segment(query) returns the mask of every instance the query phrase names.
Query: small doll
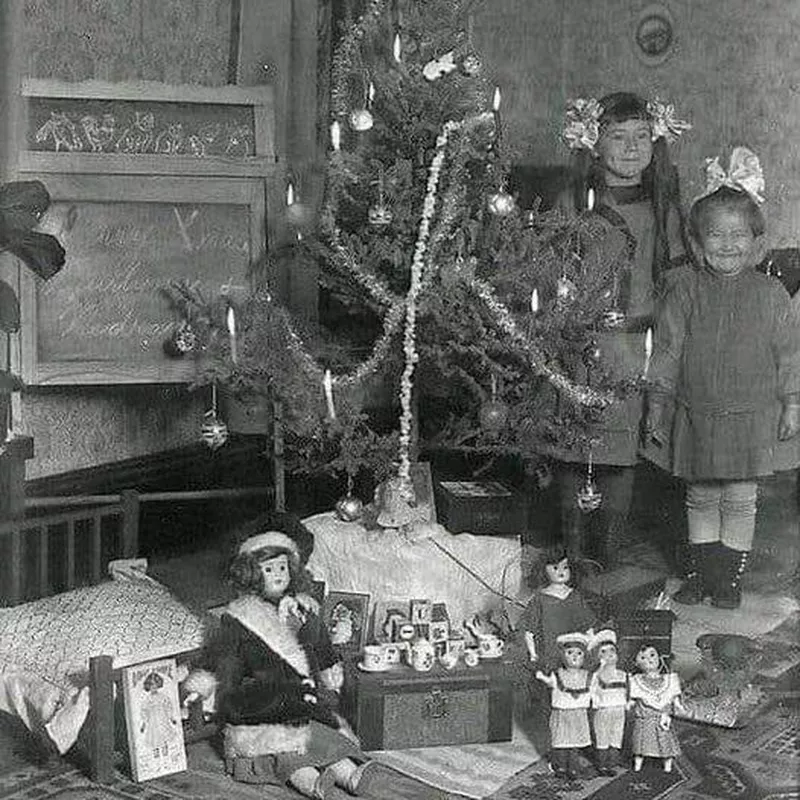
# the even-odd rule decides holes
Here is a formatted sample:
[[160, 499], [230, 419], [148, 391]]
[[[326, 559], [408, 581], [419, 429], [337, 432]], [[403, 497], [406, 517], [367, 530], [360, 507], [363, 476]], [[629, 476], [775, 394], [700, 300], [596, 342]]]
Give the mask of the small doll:
[[596, 622], [595, 616], [580, 592], [571, 585], [572, 573], [570, 562], [563, 547], [556, 547], [545, 552], [538, 562], [538, 567], [532, 577], [538, 587], [531, 597], [519, 620], [518, 629], [524, 632], [524, 639], [531, 662], [536, 662], [542, 670], [551, 671], [561, 664], [561, 653], [556, 641], [559, 635], [576, 631], [591, 631]]
[[634, 758], [633, 767], [635, 772], [641, 771], [644, 757], [662, 758], [665, 772], [671, 772], [674, 758], [680, 754], [680, 747], [672, 726], [673, 709], [685, 714], [686, 710], [681, 702], [681, 688], [678, 674], [667, 670], [665, 661], [653, 644], [642, 644], [636, 654], [634, 661], [640, 672], [631, 674], [629, 681], [629, 697], [628, 708], [633, 710], [633, 724], [631, 745]]
[[551, 689], [551, 710], [549, 724], [551, 739], [551, 765], [556, 776], [572, 780], [576, 777], [579, 761], [579, 750], [591, 746], [589, 715], [590, 699], [590, 673], [584, 666], [590, 637], [580, 632], [570, 632], [557, 637], [557, 644], [561, 651], [562, 665], [553, 672], [546, 674], [538, 669], [535, 677]]
[[626, 672], [618, 668], [617, 636], [613, 630], [603, 629], [595, 635], [590, 646], [599, 663], [592, 675], [590, 686], [591, 701], [594, 711], [592, 722], [597, 769], [601, 775], [610, 776], [615, 775], [615, 767], [620, 766], [620, 754], [624, 734], [628, 696], [628, 676]]

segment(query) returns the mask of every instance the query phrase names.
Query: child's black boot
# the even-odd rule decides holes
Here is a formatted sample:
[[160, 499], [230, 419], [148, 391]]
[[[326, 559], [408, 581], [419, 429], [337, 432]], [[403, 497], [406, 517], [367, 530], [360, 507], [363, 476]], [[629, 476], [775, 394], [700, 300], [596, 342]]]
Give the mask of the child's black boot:
[[690, 544], [687, 549], [687, 569], [682, 586], [672, 597], [676, 602], [685, 605], [695, 605], [703, 602], [704, 598], [713, 594], [714, 588], [713, 572], [714, 568], [714, 559], [718, 549], [718, 543], [713, 543]]
[[737, 609], [741, 603], [741, 581], [750, 556], [750, 551], [739, 551], [720, 544], [719, 561], [719, 571], [718, 578], [714, 587], [712, 597], [712, 605], [717, 608], [726, 609]]

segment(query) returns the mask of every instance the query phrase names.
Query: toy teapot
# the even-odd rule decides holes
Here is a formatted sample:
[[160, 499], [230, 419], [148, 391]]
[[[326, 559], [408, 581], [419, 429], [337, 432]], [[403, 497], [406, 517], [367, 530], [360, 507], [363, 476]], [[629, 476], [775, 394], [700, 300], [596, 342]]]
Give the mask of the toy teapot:
[[422, 672], [428, 671], [432, 668], [435, 661], [435, 650], [433, 644], [425, 638], [419, 638], [413, 644], [411, 648], [411, 665], [414, 670]]

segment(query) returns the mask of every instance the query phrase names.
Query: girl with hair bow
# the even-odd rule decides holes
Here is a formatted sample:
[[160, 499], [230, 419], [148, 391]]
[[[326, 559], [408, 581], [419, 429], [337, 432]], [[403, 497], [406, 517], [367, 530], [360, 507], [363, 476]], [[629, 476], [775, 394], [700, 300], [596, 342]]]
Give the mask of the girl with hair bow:
[[734, 609], [741, 603], [741, 583], [751, 551], [755, 527], [758, 479], [779, 469], [795, 468], [800, 460], [796, 436], [800, 427], [800, 322], [788, 294], [778, 280], [755, 270], [763, 255], [764, 217], [761, 210], [765, 182], [757, 156], [745, 147], [734, 148], [727, 173], [716, 158], [707, 162], [707, 189], [690, 207], [690, 229], [703, 265], [698, 270], [678, 270], [656, 318], [644, 455], [687, 482], [686, 513], [688, 525], [690, 572], [674, 600], [686, 604], [698, 604], [708, 597], [717, 608]]
[[[586, 263], [592, 263], [590, 255], [613, 271], [613, 290], [606, 322], [596, 333], [597, 350], [605, 367], [614, 381], [630, 380], [634, 385], [641, 376], [647, 333], [666, 270], [689, 259], [689, 242], [681, 209], [677, 173], [669, 153], [669, 144], [691, 126], [677, 118], [673, 106], [626, 92], [616, 92], [599, 99], [579, 99], [568, 102], [563, 138], [572, 151], [570, 188], [560, 197], [560, 205], [571, 215], [591, 213], [598, 232], [579, 244]], [[562, 535], [573, 559], [586, 554], [614, 567], [626, 538], [627, 519], [632, 499], [634, 470], [640, 444], [644, 397], [636, 391], [605, 408], [590, 428], [591, 453], [585, 447], [561, 446], [551, 454], [561, 463], [557, 472], [560, 494]], [[597, 543], [586, 542], [583, 514], [574, 501], [586, 478], [585, 464], [591, 459], [603, 501], [601, 509], [591, 517], [602, 517]], [[576, 364], [577, 378], [592, 383], [592, 364]]]

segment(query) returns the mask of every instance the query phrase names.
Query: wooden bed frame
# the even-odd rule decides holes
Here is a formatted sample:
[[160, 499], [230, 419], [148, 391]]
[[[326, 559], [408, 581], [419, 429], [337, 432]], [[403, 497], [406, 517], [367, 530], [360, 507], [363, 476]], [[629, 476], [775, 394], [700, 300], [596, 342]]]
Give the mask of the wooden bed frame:
[[[62, 591], [102, 582], [106, 577], [108, 562], [115, 559], [136, 557], [138, 548], [139, 514], [141, 503], [202, 501], [263, 495], [268, 502], [275, 502], [273, 487], [253, 487], [186, 492], [160, 492], [144, 494], [128, 491], [113, 495], [30, 498], [25, 502], [29, 516], [0, 522], [0, 544], [11, 555], [7, 562], [6, 581], [0, 582], [6, 606], [30, 601], [54, 594], [51, 576], [53, 561], [63, 563]], [[113, 667], [113, 656], [100, 654], [90, 659], [90, 711], [81, 737], [87, 744], [90, 778], [99, 784], [113, 781], [116, 708], [114, 686], [122, 671]], [[80, 536], [84, 546], [88, 538], [90, 558], [88, 574], [79, 575], [76, 560], [76, 542]], [[172, 655], [180, 660], [190, 659], [198, 650], [176, 652]], [[54, 552], [53, 545], [59, 543], [64, 551]]]

